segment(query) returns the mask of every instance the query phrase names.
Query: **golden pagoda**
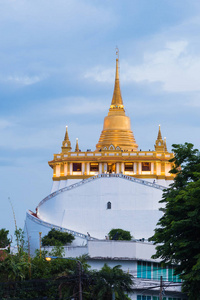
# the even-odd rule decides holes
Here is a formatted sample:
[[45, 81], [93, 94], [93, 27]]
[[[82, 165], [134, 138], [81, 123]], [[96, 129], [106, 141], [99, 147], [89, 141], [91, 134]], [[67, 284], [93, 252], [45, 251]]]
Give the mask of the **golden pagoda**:
[[117, 57], [116, 62], [116, 70], [115, 83], [112, 101], [110, 107], [107, 118], [105, 116], [103, 130], [100, 137], [98, 144], [96, 146], [96, 150], [120, 150], [137, 151], [138, 147], [135, 140], [133, 133], [131, 130], [130, 118], [125, 115], [125, 112], [122, 98], [120, 88], [118, 63], [119, 59]]
[[120, 88], [119, 69], [119, 57], [116, 58], [116, 69], [114, 90], [112, 99], [108, 114], [104, 119], [104, 125], [95, 151], [89, 151], [83, 152], [79, 150], [78, 139], [76, 141], [76, 145], [75, 152], [71, 151], [71, 144], [68, 133], [68, 128], [66, 127], [65, 137], [61, 147], [62, 151], [60, 154], [54, 154], [54, 159], [48, 163], [53, 168], [53, 180], [56, 181], [71, 179], [85, 179], [103, 173], [113, 173], [122, 174], [139, 178], [173, 180], [173, 175], [169, 173], [173, 165], [168, 161], [173, 157], [173, 153], [167, 152], [166, 139], [162, 139], [160, 124], [159, 126], [158, 135], [155, 144], [155, 151], [139, 151], [131, 127], [130, 118], [126, 116]]

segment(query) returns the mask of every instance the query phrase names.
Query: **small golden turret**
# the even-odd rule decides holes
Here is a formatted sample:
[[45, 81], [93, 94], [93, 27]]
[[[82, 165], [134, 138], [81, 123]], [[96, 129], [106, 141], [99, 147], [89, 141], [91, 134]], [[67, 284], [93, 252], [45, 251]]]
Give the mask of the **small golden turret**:
[[164, 137], [164, 151], [167, 152], [167, 146], [166, 141], [166, 137]]
[[160, 124], [159, 127], [157, 139], [155, 143], [155, 151], [159, 152], [163, 152], [168, 151], [165, 149], [167, 149], [166, 145], [166, 141], [165, 140], [165, 144], [162, 138]]
[[78, 138], [76, 138], [76, 143], [75, 152], [79, 152]]
[[62, 147], [61, 148], [63, 153], [71, 151], [72, 147], [71, 149], [71, 143], [69, 139], [68, 130], [68, 126], [66, 126], [66, 130], [64, 140], [62, 143]]
[[[104, 119], [104, 123], [103, 128], [99, 141], [96, 146], [96, 150], [118, 150], [133, 151], [137, 151], [138, 147], [135, 140], [131, 127], [130, 118], [126, 116], [120, 89], [119, 74], [119, 64], [118, 66], [119, 60], [117, 56], [116, 63], [116, 70], [114, 90], [112, 100], [108, 114]], [[118, 49], [117, 54], [118, 56]]]

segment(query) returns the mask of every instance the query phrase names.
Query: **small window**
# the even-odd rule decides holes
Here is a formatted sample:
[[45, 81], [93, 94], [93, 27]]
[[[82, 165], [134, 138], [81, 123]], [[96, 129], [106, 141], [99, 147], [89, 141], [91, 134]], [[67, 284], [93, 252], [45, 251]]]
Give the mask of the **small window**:
[[81, 163], [73, 163], [73, 172], [80, 172], [82, 168], [81, 169], [82, 165]]
[[142, 171], [151, 171], [151, 166], [150, 162], [143, 162], [142, 165]]
[[107, 202], [107, 209], [111, 209], [111, 202], [109, 202], [111, 201]]
[[90, 171], [93, 172], [98, 172], [99, 170], [99, 164], [97, 163], [90, 163]]
[[133, 163], [125, 163], [125, 171], [133, 171]]

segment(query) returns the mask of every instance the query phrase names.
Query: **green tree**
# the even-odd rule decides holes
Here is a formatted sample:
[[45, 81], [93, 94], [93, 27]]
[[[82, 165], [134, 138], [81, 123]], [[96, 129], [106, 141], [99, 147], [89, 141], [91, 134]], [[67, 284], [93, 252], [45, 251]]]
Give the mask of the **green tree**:
[[67, 244], [71, 244], [74, 239], [75, 239], [73, 235], [69, 233], [65, 232], [62, 232], [58, 230], [52, 229], [48, 232], [48, 234], [42, 238], [42, 246], [63, 246]]
[[125, 240], [130, 241], [132, 237], [131, 236], [130, 231], [126, 231], [121, 229], [112, 229], [108, 234], [110, 240]]
[[78, 300], [79, 298], [79, 283], [81, 282], [82, 289], [83, 299], [88, 300], [94, 299], [91, 294], [94, 281], [93, 277], [93, 273], [89, 269], [90, 266], [87, 264], [85, 255], [76, 259], [61, 259], [68, 262], [68, 265], [66, 269], [58, 275], [57, 280], [60, 282], [59, 287], [59, 295], [61, 299], [68, 299], [73, 298], [74, 300]]
[[8, 246], [11, 242], [9, 238], [8, 239], [9, 230], [7, 230], [4, 228], [3, 227], [0, 231], [0, 248], [4, 248]]
[[191, 300], [196, 299], [200, 299], [200, 216], [200, 157], [198, 149], [193, 149], [193, 145], [187, 142], [183, 145], [172, 144], [175, 157], [170, 161], [174, 163], [173, 169], [169, 172], [176, 175], [174, 182], [164, 191], [162, 200], [159, 203], [165, 203], [165, 208], [161, 209], [164, 214], [157, 223], [158, 227], [155, 229], [155, 233], [151, 239], [156, 245], [156, 253], [152, 258], [161, 258], [163, 263], [175, 264], [176, 274], [179, 274], [184, 281], [183, 285], [183, 289], [188, 295]]
[[133, 278], [134, 277], [130, 274], [125, 272], [121, 269], [119, 265], [116, 266], [112, 268], [110, 267], [106, 264], [104, 264], [103, 268], [99, 271], [94, 272], [93, 276], [94, 280], [93, 294], [97, 300], [111, 300], [112, 298], [112, 294], [115, 293], [115, 299], [118, 300], [125, 300], [129, 299], [127, 295], [127, 294], [132, 292]]

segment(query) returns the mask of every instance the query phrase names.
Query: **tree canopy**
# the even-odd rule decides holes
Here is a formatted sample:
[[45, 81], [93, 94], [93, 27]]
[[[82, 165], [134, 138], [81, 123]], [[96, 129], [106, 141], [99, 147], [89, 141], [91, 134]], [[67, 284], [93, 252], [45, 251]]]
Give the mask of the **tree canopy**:
[[4, 229], [6, 228], [1, 228], [3, 229], [0, 229], [0, 248], [4, 248], [8, 246], [11, 242], [9, 238], [8, 239], [9, 230]]
[[102, 300], [108, 300], [112, 299], [113, 292], [115, 295], [115, 299], [118, 300], [127, 300], [129, 299], [127, 295], [129, 292], [130, 294], [133, 289], [132, 290], [133, 281], [133, 277], [131, 274], [127, 273], [122, 270], [120, 265], [118, 265], [112, 268], [110, 267], [106, 264], [105, 263], [101, 270], [95, 273], [94, 274], [94, 280], [95, 282], [93, 290], [93, 294], [95, 295], [95, 299]]
[[174, 163], [174, 166], [170, 172], [177, 175], [169, 188], [164, 191], [162, 200], [159, 203], [165, 203], [165, 208], [161, 209], [164, 213], [158, 222], [154, 235], [150, 238], [156, 245], [156, 253], [152, 258], [161, 258], [164, 263], [175, 264], [176, 274], [180, 274], [180, 277], [184, 280], [183, 289], [188, 295], [190, 299], [200, 299], [200, 158], [199, 151], [193, 148], [193, 145], [189, 143], [185, 143], [184, 145], [173, 144], [174, 159], [169, 160]]
[[[81, 283], [83, 299], [86, 300], [90, 300], [94, 299], [101, 300], [112, 299], [112, 293], [115, 293], [116, 300], [129, 300], [125, 293], [132, 292], [132, 276], [124, 271], [118, 266], [111, 268], [106, 265], [99, 271], [93, 270], [94, 271], [89, 270], [89, 266], [86, 261], [86, 257], [72, 258], [67, 259], [59, 258], [53, 259], [49, 261], [46, 260], [47, 251], [37, 251], [35, 256], [31, 258], [22, 248], [15, 255], [8, 253], [4, 260], [0, 260], [0, 299], [57, 299], [70, 299], [79, 300], [80, 281]], [[19, 230], [20, 234], [23, 231]]]
[[126, 231], [122, 229], [118, 229], [120, 228], [116, 229], [112, 229], [109, 233], [108, 235], [110, 240], [125, 240], [129, 241], [131, 240], [131, 236], [130, 231]]
[[42, 238], [42, 246], [63, 246], [67, 244], [71, 244], [74, 239], [74, 236], [71, 234], [66, 232], [62, 232], [55, 229], [51, 229], [48, 233], [47, 235]]

